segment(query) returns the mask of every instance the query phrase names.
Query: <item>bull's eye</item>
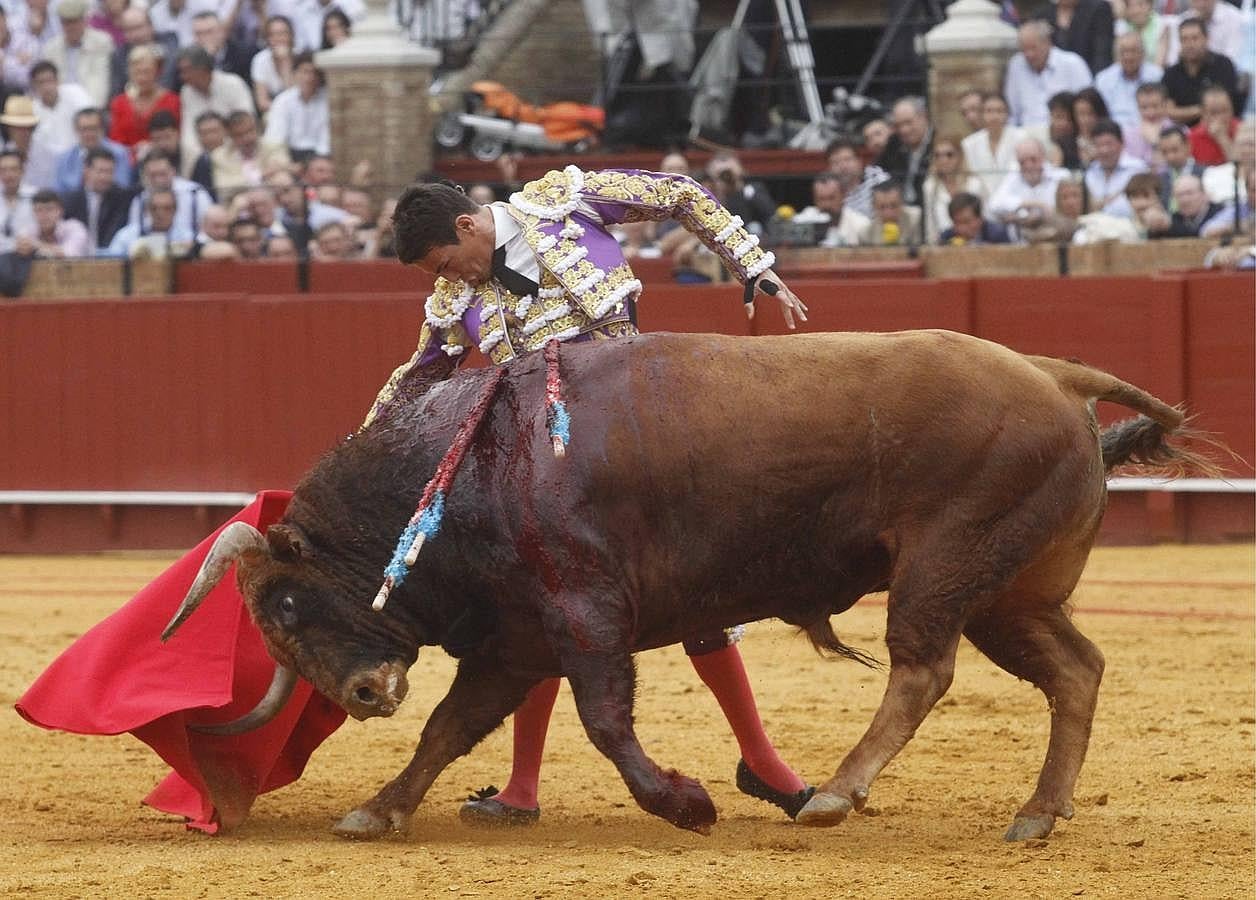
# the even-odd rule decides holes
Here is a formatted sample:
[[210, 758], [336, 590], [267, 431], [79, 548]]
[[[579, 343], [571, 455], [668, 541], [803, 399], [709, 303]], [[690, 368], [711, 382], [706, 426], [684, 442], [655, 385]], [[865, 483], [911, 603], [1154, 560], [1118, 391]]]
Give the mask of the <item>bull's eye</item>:
[[279, 602], [279, 608], [280, 618], [283, 624], [287, 626], [291, 626], [296, 624], [296, 619], [297, 605], [295, 599], [290, 595], [284, 595]]

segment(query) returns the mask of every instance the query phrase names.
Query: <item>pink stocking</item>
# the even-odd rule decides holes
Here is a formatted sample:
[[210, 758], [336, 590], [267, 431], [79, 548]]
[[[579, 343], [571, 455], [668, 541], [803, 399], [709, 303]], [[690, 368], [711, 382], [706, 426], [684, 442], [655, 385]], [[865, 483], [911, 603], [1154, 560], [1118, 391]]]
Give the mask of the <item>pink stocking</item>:
[[537, 683], [514, 713], [513, 734], [513, 759], [511, 776], [506, 788], [493, 798], [506, 805], [521, 809], [533, 809], [538, 807], [538, 784], [544, 746], [550, 717], [560, 684], [560, 678], [550, 678]]

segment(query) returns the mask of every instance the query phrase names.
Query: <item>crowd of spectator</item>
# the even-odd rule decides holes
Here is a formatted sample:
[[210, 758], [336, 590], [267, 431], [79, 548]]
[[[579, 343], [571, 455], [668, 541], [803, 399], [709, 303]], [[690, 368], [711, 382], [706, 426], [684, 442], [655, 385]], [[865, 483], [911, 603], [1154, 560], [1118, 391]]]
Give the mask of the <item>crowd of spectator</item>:
[[[356, 256], [389, 252], [387, 218], [382, 221], [369, 193], [335, 184], [326, 89], [313, 52], [342, 43], [366, 12], [361, 0], [0, 0], [0, 125], [5, 141], [0, 157], [4, 230], [0, 252], [30, 256], [167, 257]], [[361, 165], [352, 173], [355, 186], [370, 178]]]
[[1180, 237], [1239, 237], [1238, 247], [1251, 246], [1253, 196], [1256, 191], [1256, 119], [1250, 82], [1256, 62], [1256, 25], [1224, 0], [1188, 0], [1173, 18], [1163, 13], [1164, 0], [1055, 0], [1042, 15], [1018, 25], [1018, 50], [1008, 63], [1001, 92], [968, 91], [957, 108], [965, 126], [957, 133], [938, 132], [922, 97], [904, 97], [893, 104], [889, 115], [864, 124], [860, 138], [837, 138], [827, 149], [827, 168], [812, 179], [812, 204], [799, 212], [775, 205], [762, 184], [746, 183], [735, 160], [716, 159], [701, 178], [768, 242], [838, 246], [1127, 241]]

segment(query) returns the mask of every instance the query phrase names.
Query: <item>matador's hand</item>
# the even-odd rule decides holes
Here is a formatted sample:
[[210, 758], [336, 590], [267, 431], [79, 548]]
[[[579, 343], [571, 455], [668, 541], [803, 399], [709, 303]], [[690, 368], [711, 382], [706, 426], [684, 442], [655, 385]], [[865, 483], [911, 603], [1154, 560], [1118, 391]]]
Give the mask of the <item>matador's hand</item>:
[[[770, 268], [761, 274], [756, 283], [756, 292], [768, 295], [775, 295], [780, 303], [783, 316], [788, 327], [792, 330], [796, 328], [795, 314], [799, 321], [807, 322], [807, 307]], [[752, 301], [746, 305], [747, 318], [753, 319], [755, 314], [755, 306]], [[775, 290], [765, 286], [769, 284], [775, 285]]]

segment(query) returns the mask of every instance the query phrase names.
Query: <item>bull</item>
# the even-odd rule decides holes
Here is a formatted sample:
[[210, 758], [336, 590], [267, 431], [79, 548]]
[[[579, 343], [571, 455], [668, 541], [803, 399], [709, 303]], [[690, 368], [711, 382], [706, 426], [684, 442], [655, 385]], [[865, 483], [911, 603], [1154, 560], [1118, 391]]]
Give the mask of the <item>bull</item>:
[[[821, 652], [867, 659], [838, 639], [829, 620], [870, 592], [887, 591], [888, 685], [867, 732], [796, 817], [805, 825], [834, 825], [865, 805], [874, 778], [905, 745], [951, 683], [958, 642], [964, 636], [998, 666], [1042, 690], [1050, 709], [1050, 740], [1035, 792], [1013, 817], [1007, 840], [1041, 837], [1073, 814], [1072, 795], [1087, 747], [1105, 659], [1071, 621], [1066, 603], [1080, 576], [1105, 510], [1105, 470], [1126, 462], [1208, 469], [1208, 460], [1166, 440], [1182, 430], [1184, 414], [1135, 387], [1080, 363], [1030, 356], [970, 336], [940, 331], [752, 338], [659, 334], [569, 346], [562, 356], [574, 444], [565, 459], [554, 459], [544, 416], [545, 366], [538, 353], [510, 364], [447, 502], [444, 529], [382, 612], [371, 609], [382, 571], [422, 489], [488, 376], [483, 369], [446, 380], [413, 376], [371, 426], [329, 452], [299, 484], [284, 519], [263, 534], [241, 522], [224, 531], [165, 634], [171, 634], [235, 561], [241, 593], [278, 666], [273, 687], [256, 711], [226, 729], [252, 727], [272, 715], [298, 672], [357, 719], [392, 715], [407, 693], [406, 673], [421, 647], [439, 645], [460, 659], [453, 683], [426, 723], [413, 758], [397, 777], [334, 826], [339, 835], [364, 839], [403, 829], [439, 773], [503, 722], [540, 678], [567, 676], [587, 736], [617, 768], [639, 806], [682, 828], [708, 833], [717, 811], [699, 782], [653, 763], [633, 734], [634, 652], [675, 643], [694, 633], [774, 617], [801, 628]], [[1099, 434], [1096, 400], [1114, 401], [1140, 413]]]

